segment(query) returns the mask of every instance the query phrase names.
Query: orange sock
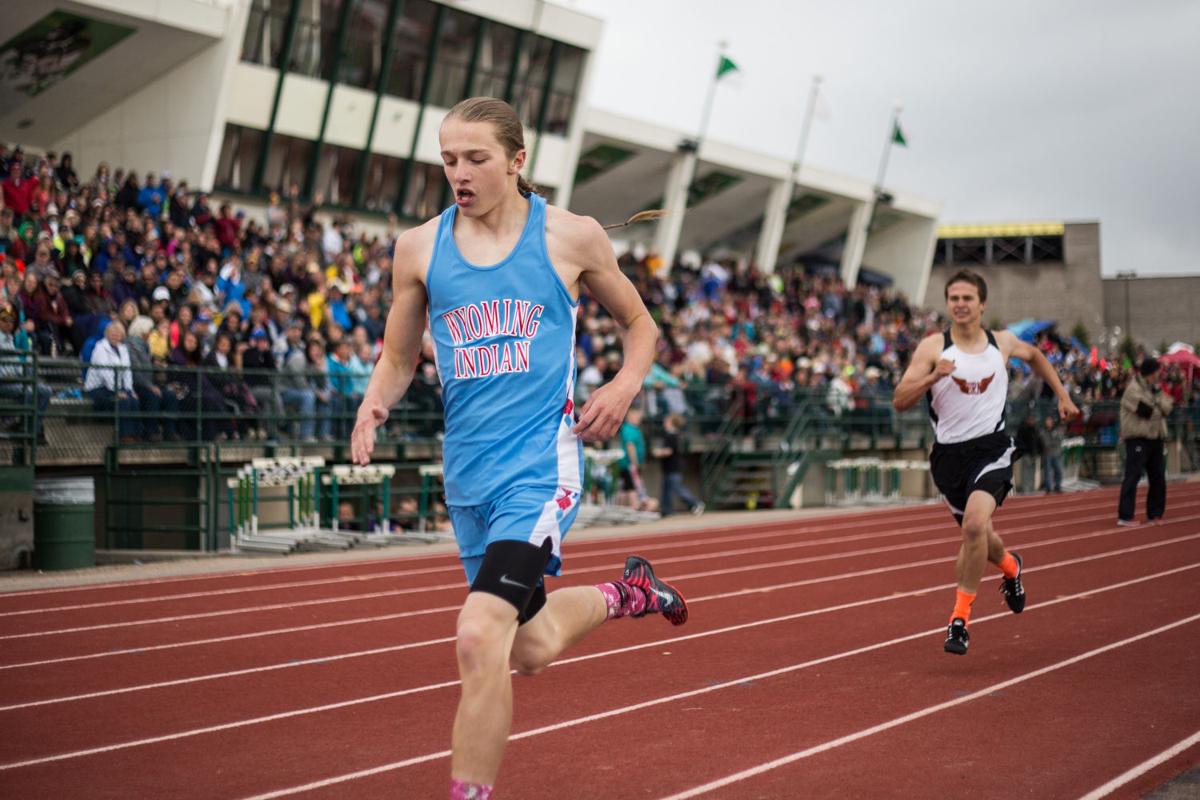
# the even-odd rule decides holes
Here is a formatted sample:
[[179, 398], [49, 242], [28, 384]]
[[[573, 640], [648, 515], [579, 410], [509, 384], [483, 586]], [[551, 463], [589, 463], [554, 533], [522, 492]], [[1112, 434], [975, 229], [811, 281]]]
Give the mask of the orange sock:
[[965, 622], [969, 621], [971, 607], [976, 597], [976, 593], [971, 593], [965, 592], [960, 589], [956, 591], [956, 601], [954, 609], [951, 616], [951, 621], [956, 618], [961, 618]]
[[1018, 575], [1019, 569], [1018, 563], [1011, 553], [1006, 551], [1004, 557], [998, 566], [1006, 578], [1014, 578]]

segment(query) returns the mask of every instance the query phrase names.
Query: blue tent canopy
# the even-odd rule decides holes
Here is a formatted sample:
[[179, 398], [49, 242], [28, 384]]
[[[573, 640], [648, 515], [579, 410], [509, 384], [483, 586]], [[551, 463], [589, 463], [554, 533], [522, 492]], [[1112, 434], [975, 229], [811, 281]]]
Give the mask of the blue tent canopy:
[[1056, 325], [1055, 321], [1049, 320], [1038, 320], [1030, 318], [1026, 318], [1009, 325], [1008, 329], [1021, 340], [1029, 342], [1033, 342], [1038, 334], [1047, 329]]
[[[1057, 322], [1050, 320], [1038, 320], [1030, 318], [1025, 318], [1009, 325], [1008, 330], [1022, 340], [1031, 343], [1035, 341], [1038, 334], [1047, 329], [1054, 326]], [[1009, 363], [1027, 375], [1030, 371], [1030, 366], [1020, 359], [1012, 358]]]

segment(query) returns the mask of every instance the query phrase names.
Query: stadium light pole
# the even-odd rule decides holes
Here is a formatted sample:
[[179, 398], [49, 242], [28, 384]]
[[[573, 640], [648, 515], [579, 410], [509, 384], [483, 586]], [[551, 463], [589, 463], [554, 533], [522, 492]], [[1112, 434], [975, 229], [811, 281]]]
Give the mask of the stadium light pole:
[[1137, 274], [1135, 271], [1124, 271], [1117, 273], [1116, 278], [1122, 281], [1124, 286], [1124, 319], [1126, 336], [1132, 338], [1132, 332], [1130, 316], [1130, 303], [1129, 286], [1130, 280], [1136, 278]]

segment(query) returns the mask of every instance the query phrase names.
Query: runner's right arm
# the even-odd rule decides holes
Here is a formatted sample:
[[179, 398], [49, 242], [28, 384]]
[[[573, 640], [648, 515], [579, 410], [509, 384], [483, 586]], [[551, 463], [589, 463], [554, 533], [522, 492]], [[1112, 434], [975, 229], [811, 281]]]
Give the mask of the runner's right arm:
[[385, 329], [384, 343], [380, 357], [373, 371], [351, 435], [352, 459], [355, 464], [367, 464], [373, 451], [376, 427], [386, 421], [389, 409], [401, 400], [414, 377], [427, 320], [427, 293], [421, 276], [431, 256], [431, 243], [427, 224], [403, 233], [397, 240], [392, 273], [393, 295]]
[[939, 333], [928, 336], [920, 342], [901, 380], [894, 393], [893, 406], [898, 411], [904, 411], [914, 406], [937, 381], [954, 371], [954, 362], [939, 358], [944, 335]]

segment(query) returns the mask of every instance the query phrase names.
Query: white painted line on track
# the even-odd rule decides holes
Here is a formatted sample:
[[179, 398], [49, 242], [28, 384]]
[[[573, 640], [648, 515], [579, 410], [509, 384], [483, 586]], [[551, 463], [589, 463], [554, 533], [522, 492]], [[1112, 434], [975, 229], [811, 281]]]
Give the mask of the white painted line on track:
[[1129, 770], [1083, 796], [1079, 800], [1099, 800], [1163, 763], [1195, 746], [1200, 743], [1200, 730], [1190, 736]]
[[[461, 606], [453, 605], [413, 611], [275, 629], [156, 645], [151, 645], [1, 665], [0, 670], [27, 668], [85, 660], [137, 654], [194, 646], [223, 643], [233, 641], [359, 624], [370, 624], [426, 614], [459, 611]], [[955, 558], [939, 557], [832, 575], [742, 589], [707, 596], [691, 597], [688, 602], [694, 605], [705, 601], [757, 594], [909, 569], [953, 562]], [[1030, 568], [1028, 572], [1073, 564], [1097, 558], [1128, 553], [1189, 540], [1192, 536], [1186, 536]], [[1042, 546], [1076, 540], [1070, 536], [1022, 545], [1022, 550]], [[1080, 535], [1081, 538], [1092, 538], [1126, 530], [1115, 528], [1110, 531]], [[923, 591], [933, 591], [946, 586], [936, 586]], [[689, 576], [672, 577], [676, 582]], [[995, 579], [995, 575], [984, 579]]]
[[[455, 642], [455, 637], [444, 637], [360, 651], [324, 656], [209, 674], [21, 703], [0, 707], [1, 712], [116, 695], [305, 666], [401, 651]], [[956, 587], [953, 582], [886, 595], [684, 635], [559, 660], [550, 666], [564, 665], [652, 647], [658, 647], [773, 624], [896, 600], [909, 598]], [[1025, 574], [1084, 563], [1092, 563], [1100, 559], [1138, 552], [1200, 538], [1200, 534], [1186, 536], [1027, 568]], [[707, 601], [774, 591], [859, 576], [865, 573], [850, 573], [843, 575], [810, 579], [772, 586], [693, 598], [688, 601], [691, 606]], [[914, 566], [910, 564], [887, 567], [887, 572]], [[920, 564], [949, 562], [954, 559], [939, 559], [934, 562], [916, 562]], [[999, 575], [990, 575], [983, 580], [997, 580]], [[1198, 565], [1179, 567], [1179, 572], [1193, 567]], [[870, 570], [869, 575], [882, 570]], [[427, 687], [416, 687], [421, 692]]]
[[[0, 706], [0, 712], [89, 699], [265, 672], [383, 654], [455, 642], [455, 636], [415, 642], [241, 669], [74, 695]], [[553, 665], [574, 663], [606, 656], [706, 637], [884, 602], [917, 596], [954, 587], [954, 582], [897, 593], [716, 629], [560, 660]], [[1082, 563], [1092, 563], [1099, 559], [1137, 552], [1200, 538], [1200, 534], [1187, 536], [1031, 567], [1025, 570], [1026, 574]], [[691, 598], [688, 605], [694, 606], [702, 602], [807, 585], [856, 576], [862, 573], [849, 573], [844, 575], [810, 579], [780, 585]], [[906, 568], [913, 565], [893, 565], [887, 571]], [[938, 559], [935, 563], [945, 563], [954, 559]], [[984, 579], [999, 579], [995, 574]]]
[[[569, 720], [511, 735], [508, 741], [515, 741], [578, 726], [664, 704], [790, 673], [862, 653], [940, 633], [945, 629], [940, 627], [931, 631], [925, 631], [822, 658], [750, 676], [741, 677], [698, 689]], [[1192, 622], [1200, 619], [1200, 613], [1121, 641], [1109, 644], [1057, 663], [993, 685], [987, 688], [833, 741], [793, 756], [790, 760], [797, 760], [904, 723], [990, 694], [1007, 687]], [[445, 750], [297, 786], [252, 796], [243, 800], [271, 800], [448, 757], [451, 751]], [[972, 624], [1009, 615], [1005, 613], [977, 619]], [[769, 769], [790, 762], [781, 759], [764, 766]], [[697, 788], [706, 791], [727, 783], [714, 783]], [[679, 794], [670, 799], [689, 797], [694, 794]], [[1072, 598], [1058, 598], [1050, 603], [1063, 602]]]
[[178, 642], [127, 648], [9, 664], [0, 666], [0, 670], [6, 670], [35, 667], [93, 659], [139, 654], [186, 647], [216, 644], [255, 638], [325, 629], [343, 626], [384, 622], [421, 615], [461, 611], [461, 604], [412, 611], [289, 627]]
[[[455, 552], [417, 555], [411, 554], [389, 556], [359, 561], [337, 561], [314, 564], [248, 568], [243, 570], [217, 571], [191, 575], [168, 576], [148, 579], [77, 584], [70, 586], [0, 592], [0, 602], [7, 598], [147, 586], [253, 576], [264, 576], [296, 572], [336, 570], [362, 565], [366, 566], [402, 562], [456, 558]], [[897, 514], [916, 515], [921, 512], [938, 511], [938, 516], [945, 516], [945, 505], [933, 499], [920, 503], [857, 510], [811, 517], [757, 521], [684, 529], [654, 533], [652, 539], [665, 545], [687, 546], [712, 534], [733, 531], [740, 537], [757, 536], [762, 529], [779, 527], [779, 531], [768, 531], [763, 535], [776, 535], [780, 532], [806, 533], [810, 524], [821, 527], [821, 523], [831, 519], [854, 520]], [[586, 548], [615, 541], [645, 541], [645, 533], [614, 531], [603, 538], [579, 542], [574, 548]], [[1060, 496], [1058, 502], [1081, 500], [1086, 496], [1115, 492], [1106, 488]], [[1050, 497], [1039, 496], [1027, 498], [1015, 498], [1009, 502], [1019, 506], [1027, 506], [1036, 503], [1052, 504]], [[684, 541], [676, 541], [673, 537], [690, 537]]]
[[[459, 681], [455, 680], [311, 707], [115, 744], [107, 745], [0, 765], [0, 771], [44, 764], [139, 747], [296, 717], [388, 700], [404, 696], [458, 685]], [[521, 739], [698, 695], [755, 681], [790, 673], [944, 632], [944, 625], [935, 628], [753, 675], [745, 676], [709, 686], [595, 714], [510, 736], [510, 740]], [[1028, 612], [1162, 578], [1200, 567], [1198, 562], [1165, 571], [1069, 595], [1060, 596], [1026, 608]], [[650, 646], [659, 646], [668, 642], [700, 637], [693, 635], [606, 652], [612, 654]], [[973, 618], [972, 625], [1012, 616], [1009, 611]], [[397, 762], [405, 766], [449, 755], [449, 751]], [[553, 666], [598, 658], [599, 653], [556, 662]], [[748, 628], [760, 626], [763, 622], [754, 622], [737, 627]], [[797, 616], [808, 616], [813, 612], [805, 612]]]
[[958, 698], [934, 705], [839, 738], [794, 753], [662, 799], [667, 800], [683, 800], [701, 795], [809, 757], [817, 755], [977, 699], [983, 698], [1010, 687], [1074, 665], [1086, 660], [1138, 642], [1200, 620], [1199, 613], [1142, 633], [1093, 649], [1067, 659], [997, 683]]
[[[455, 563], [442, 566], [355, 574], [347, 576], [224, 588], [191, 592], [8, 611], [2, 613], [6, 617], [163, 602], [337, 584], [354, 583], [448, 572], [461, 573], [461, 564]], [[676, 543], [645, 542], [637, 548], [640, 554], [670, 547], [697, 547], [732, 542], [743, 543], [757, 539], [827, 532], [878, 525], [878, 520], [822, 525], [809, 530], [794, 530], [790, 527]], [[718, 556], [733, 556], [907, 535], [928, 530], [930, 526], [925, 524], [913, 527], [789, 542], [757, 548], [745, 548], [720, 552]], [[1032, 511], [1006, 516], [1006, 522], [1033, 517], [1044, 519], [1047, 515], [1077, 513], [1076, 508], [1057, 505], [1047, 511]], [[629, 547], [579, 552], [572, 550], [570, 554], [573, 563], [582, 558], [629, 554]], [[713, 554], [706, 553], [655, 559], [655, 563], [674, 563], [712, 558]], [[940, 505], [941, 512], [929, 520], [936, 521], [948, 516]], [[1080, 508], [1089, 508], [1093, 505], [1078, 503]], [[911, 524], [916, 520], [904, 519], [902, 524]], [[609, 568], [605, 565], [588, 569]]]
[[[47, 630], [0, 635], [0, 640], [25, 639], [47, 636], [227, 616], [238, 614], [409, 595], [427, 592], [459, 589], [465, 591], [465, 584], [455, 583], [423, 586], [331, 598], [289, 602], [197, 613]], [[667, 579], [674, 581], [758, 571], [763, 569], [803, 565], [868, 555], [875, 555], [907, 549], [960, 542], [960, 537], [947, 537], [839, 553], [740, 566], [680, 575], [663, 575]], [[1124, 533], [1137, 529], [1115, 526], [1097, 532], [1060, 537], [1038, 543], [1017, 545], [1014, 549], [1024, 549]], [[1004, 535], [1043, 530], [1044, 524], [1007, 529]], [[1110, 519], [1108, 514], [1089, 517], [1077, 517], [1071, 520], [1072, 524]], [[1166, 526], [1183, 522], [1200, 520], [1200, 515], [1172, 519]], [[591, 568], [570, 572], [572, 576], [607, 568]], [[724, 552], [710, 554], [710, 558], [724, 557]], [[672, 559], [663, 559], [655, 564], [671, 563]], [[1182, 505], [1200, 506], [1199, 502]]]
[[[640, 541], [644, 550], [655, 550], [671, 547], [696, 547], [729, 541], [746, 541], [783, 535], [798, 535], [842, 528], [862, 527], [877, 524], [875, 517], [888, 515], [909, 517], [903, 521], [908, 524], [928, 514], [930, 523], [946, 519], [945, 506], [940, 501], [932, 500], [922, 504], [864, 510], [845, 514], [787, 520], [775, 520], [660, 533], [647, 540], [641, 533], [614, 534], [602, 540], [590, 540], [573, 546], [572, 558], [628, 553], [628, 548], [595, 551], [589, 548], [617, 541]], [[351, 562], [342, 561], [300, 566], [273, 567], [170, 577], [8, 592], [0, 592], [0, 603], [11, 597], [46, 595], [244, 577], [255, 577], [306, 571], [332, 571], [360, 565], [372, 566], [400, 562], [455, 559], [454, 564], [381, 573], [366, 572], [330, 579], [250, 586], [245, 591], [259, 591], [273, 588], [371, 579], [379, 576], [421, 574], [460, 570], [455, 552], [437, 554], [398, 556]], [[1040, 496], [1014, 499], [1016, 508], [1001, 519], [1002, 523], [1024, 516], [1035, 507], [1049, 507], [1053, 513], [1067, 504], [1082, 504], [1085, 508], [1094, 507], [1100, 495], [1114, 493], [1110, 488], [1061, 496]], [[209, 593], [197, 593], [161, 596], [167, 599], [183, 596], [196, 596]], [[676, 536], [689, 536], [687, 541], [666, 540]], [[733, 530], [736, 534], [725, 536], [709, 535]], [[835, 525], [823, 524], [830, 520], [843, 520]], [[34, 611], [58, 610], [65, 607], [53, 607]]]

